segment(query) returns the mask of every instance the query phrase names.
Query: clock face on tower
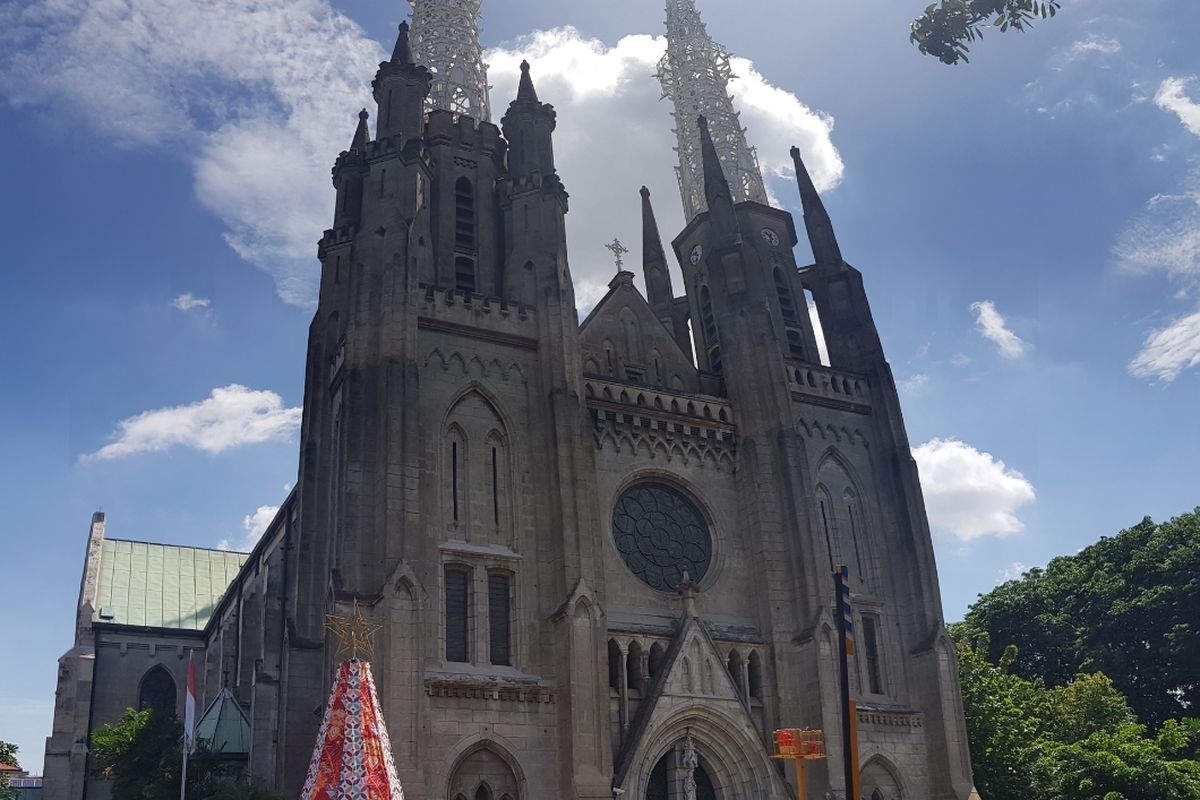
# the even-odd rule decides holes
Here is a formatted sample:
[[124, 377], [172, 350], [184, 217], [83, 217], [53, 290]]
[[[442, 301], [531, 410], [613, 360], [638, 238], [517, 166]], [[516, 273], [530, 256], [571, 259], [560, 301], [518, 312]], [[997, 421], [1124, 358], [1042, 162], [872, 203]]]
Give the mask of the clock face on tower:
[[682, 582], [685, 572], [690, 580], [698, 583], [708, 572], [712, 559], [712, 537], [705, 517], [693, 502], [677, 489], [658, 483], [639, 483], [626, 490], [617, 501], [612, 518], [614, 542], [624, 562], [637, 577], [654, 589], [661, 591], [675, 591]]
[[780, 238], [776, 231], [769, 227], [763, 227], [760, 233], [763, 239], [771, 246], [777, 246], [780, 242]]
[[701, 245], [697, 244], [692, 249], [689, 257], [690, 263], [694, 265], [699, 262], [703, 254], [703, 249]]

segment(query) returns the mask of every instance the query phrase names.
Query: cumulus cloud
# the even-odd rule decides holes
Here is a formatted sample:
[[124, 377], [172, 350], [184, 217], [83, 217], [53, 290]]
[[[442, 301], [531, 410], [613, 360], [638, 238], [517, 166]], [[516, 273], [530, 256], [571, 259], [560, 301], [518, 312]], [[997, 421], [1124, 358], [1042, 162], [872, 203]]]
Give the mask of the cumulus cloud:
[[218, 544], [218, 550], [235, 550], [246, 552], [251, 551], [270, 525], [279, 510], [279, 506], [264, 505], [259, 507], [251, 514], [243, 518], [243, 537], [235, 544], [229, 539], [222, 539]]
[[1154, 102], [1159, 108], [1176, 114], [1182, 124], [1192, 133], [1200, 137], [1200, 103], [1193, 101], [1187, 93], [1188, 85], [1195, 80], [1195, 76], [1187, 78], [1169, 77], [1163, 80], [1154, 97]]
[[1186, 368], [1200, 366], [1200, 311], [1177, 318], [1165, 327], [1151, 332], [1144, 342], [1141, 350], [1128, 366], [1128, 371], [1136, 377], [1153, 378], [1165, 383], [1173, 381]]
[[162, 452], [175, 447], [189, 447], [213, 454], [238, 446], [288, 438], [298, 429], [301, 422], [302, 408], [286, 408], [280, 396], [270, 391], [250, 389], [244, 386], [234, 384], [213, 390], [208, 398], [188, 405], [169, 407], [144, 412], [119, 422], [111, 442], [95, 452], [82, 457], [84, 461], [112, 460], [148, 452]]
[[185, 292], [175, 297], [171, 302], [171, 306], [182, 311], [190, 311], [198, 309], [203, 310], [207, 310], [211, 309], [211, 301], [206, 298], [201, 298], [193, 296], [191, 292]]
[[1002, 461], [959, 440], [935, 438], [915, 448], [913, 454], [918, 466], [930, 524], [933, 528], [965, 541], [991, 536], [1001, 537], [1020, 532], [1025, 526], [1017, 515], [1018, 508], [1034, 501], [1036, 494], [1033, 485], [1019, 472], [1010, 468]]
[[129, 148], [166, 147], [190, 160], [198, 198], [227, 225], [226, 241], [243, 257], [273, 275], [283, 300], [311, 304], [316, 287], [315, 242], [331, 220], [333, 200], [328, 171], [337, 153], [348, 145], [355, 125], [355, 112], [369, 100], [368, 84], [384, 50], [325, 0], [128, 0], [98, 3], [90, 0], [31, 0], [0, 6], [0, 92], [18, 107], [53, 107], [63, 125], [83, 126]]
[[1010, 360], [1021, 359], [1028, 351], [1031, 346], [1009, 329], [1005, 317], [997, 311], [993, 302], [988, 300], [971, 303], [970, 309], [976, 316], [976, 327], [982, 336], [996, 345], [1001, 356]]
[[[189, 159], [198, 198], [226, 224], [226, 241], [240, 256], [271, 274], [284, 301], [301, 305], [314, 303], [317, 275], [314, 244], [331, 220], [334, 197], [328, 171], [337, 153], [349, 144], [359, 107], [373, 108], [368, 85], [386, 51], [326, 0], [129, 0], [99, 4], [90, 0], [30, 0], [26, 3], [0, 5], [0, 93], [18, 106], [50, 109], [64, 125], [83, 125], [126, 147], [167, 147]], [[673, 166], [672, 120], [653, 73], [666, 44], [661, 36], [631, 35], [611, 47], [568, 28], [534, 32], [488, 54], [497, 121], [515, 94], [519, 60], [529, 57], [542, 98], [558, 107], [560, 123], [555, 142], [558, 167], [573, 197], [568, 223], [575, 273], [603, 286], [611, 273], [602, 245], [616, 235], [636, 242], [639, 228], [638, 189], [644, 182], [653, 190], [664, 236], [669, 240], [683, 223]], [[833, 121], [767, 81], [748, 60], [734, 58], [733, 94], [767, 175], [790, 176], [789, 146], [799, 144], [819, 189], [838, 183], [843, 165], [829, 137]]]
[[[610, 253], [603, 246], [615, 236], [629, 242], [640, 241], [640, 185], [648, 185], [665, 244], [684, 226], [675, 168], [672, 104], [661, 98], [661, 87], [653, 76], [666, 45], [664, 36], [627, 35], [611, 46], [566, 27], [531, 34], [487, 53], [494, 114], [499, 119], [516, 93], [520, 62], [528, 59], [540, 99], [554, 105], [559, 117], [554, 143], [556, 166], [571, 197], [571, 210], [566, 219], [578, 307], [583, 314], [605, 293], [614, 270]], [[844, 167], [831, 139], [833, 119], [804, 105], [796, 96], [768, 82], [748, 60], [735, 58], [731, 64], [737, 77], [729, 86], [751, 144], [757, 147], [760, 164], [767, 176], [795, 177], [788, 148], [798, 145], [819, 189], [826, 190], [839, 183]], [[640, 264], [640, 252], [634, 251], [627, 263]]]

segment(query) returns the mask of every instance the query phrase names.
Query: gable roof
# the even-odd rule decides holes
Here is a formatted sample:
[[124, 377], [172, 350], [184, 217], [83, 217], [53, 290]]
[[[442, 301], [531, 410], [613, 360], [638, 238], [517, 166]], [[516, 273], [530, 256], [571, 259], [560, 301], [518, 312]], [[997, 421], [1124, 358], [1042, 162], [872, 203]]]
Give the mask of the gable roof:
[[[609, 291], [595, 306], [580, 326], [580, 343], [584, 350], [603, 351], [603, 342], [607, 337], [617, 342], [623, 338], [616, 333], [622, 330], [621, 315], [627, 308], [636, 321], [640, 348], [644, 354], [656, 349], [666, 361], [682, 373], [694, 376], [695, 368], [690, 359], [661, 320], [657, 317], [645, 298], [633, 283], [633, 273], [622, 270], [609, 284]], [[623, 353], [626, 358], [632, 357], [632, 353]]]
[[93, 622], [198, 631], [204, 628], [220, 600], [250, 555], [245, 553], [113, 539], [104, 539], [101, 550]]

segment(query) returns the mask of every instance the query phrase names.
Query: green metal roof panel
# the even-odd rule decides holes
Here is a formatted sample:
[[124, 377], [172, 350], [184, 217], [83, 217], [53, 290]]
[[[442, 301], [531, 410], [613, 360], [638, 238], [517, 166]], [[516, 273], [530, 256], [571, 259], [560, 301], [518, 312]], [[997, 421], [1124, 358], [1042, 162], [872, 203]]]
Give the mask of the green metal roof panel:
[[98, 622], [189, 630], [203, 629], [223, 595], [249, 556], [245, 553], [110, 539], [103, 541], [94, 620]]
[[225, 755], [247, 755], [250, 748], [250, 726], [244, 709], [228, 688], [224, 688], [198, 721], [195, 728], [195, 738], [205, 740], [213, 751]]

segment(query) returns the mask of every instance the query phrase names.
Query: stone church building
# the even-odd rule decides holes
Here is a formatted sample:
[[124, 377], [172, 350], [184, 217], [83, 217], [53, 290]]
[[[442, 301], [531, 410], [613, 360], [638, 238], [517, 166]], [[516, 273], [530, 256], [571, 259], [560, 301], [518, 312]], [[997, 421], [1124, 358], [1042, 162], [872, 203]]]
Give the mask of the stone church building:
[[[822, 728], [832, 758], [807, 770], [810, 797], [844, 797], [833, 567], [849, 565], [858, 647], [850, 671], [866, 800], [964, 800], [972, 781], [953, 646], [944, 626], [928, 523], [895, 387], [868, 305], [862, 274], [844, 260], [829, 217], [794, 149], [804, 228], [771, 204], [728, 93], [728, 55], [709, 37], [691, 0], [667, 2], [668, 49], [658, 75], [674, 105], [679, 182], [688, 225], [664, 248], [646, 187], [641, 189], [643, 296], [626, 270], [580, 324], [564, 232], [569, 197], [554, 164], [555, 110], [538, 97], [530, 68], [523, 63], [517, 96], [493, 125], [476, 22], [481, 0], [420, 0], [372, 85], [376, 102], [334, 164], [335, 218], [319, 242], [320, 294], [309, 334], [298, 483], [251, 554], [109, 539], [101, 513], [90, 526], [73, 645], [60, 661], [54, 725], [46, 746], [45, 800], [106, 800], [109, 787], [86, 772], [88, 734], [133, 706], [182, 711], [188, 656], [196, 659], [201, 727], [257, 781], [294, 797], [302, 785], [336, 659], [324, 617], [358, 602], [381, 627], [372, 660], [400, 779], [414, 800], [779, 799], [794, 797], [792, 768], [769, 758], [774, 727]], [[824, 341], [807, 308], [812, 297]]]

